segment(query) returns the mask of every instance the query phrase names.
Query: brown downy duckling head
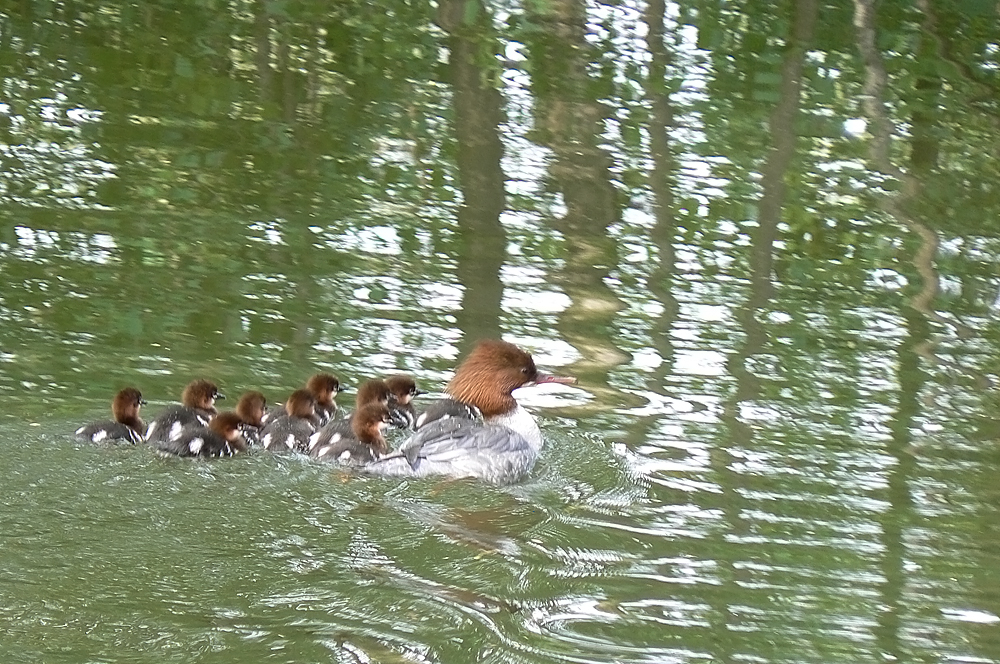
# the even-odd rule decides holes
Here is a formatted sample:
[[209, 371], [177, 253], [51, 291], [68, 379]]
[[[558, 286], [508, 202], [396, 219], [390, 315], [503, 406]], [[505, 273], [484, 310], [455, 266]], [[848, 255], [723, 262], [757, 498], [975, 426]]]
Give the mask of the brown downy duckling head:
[[355, 401], [355, 405], [357, 409], [371, 403], [379, 403], [386, 405], [390, 397], [391, 393], [389, 388], [384, 381], [377, 379], [365, 381], [358, 389]]
[[341, 390], [339, 381], [334, 375], [327, 373], [318, 373], [310, 377], [305, 387], [313, 396], [317, 404], [331, 408], [334, 404], [333, 399]]
[[120, 422], [125, 418], [138, 417], [141, 406], [146, 403], [139, 390], [133, 387], [126, 387], [118, 392], [114, 398], [112, 404], [112, 411], [116, 420]]
[[114, 398], [112, 404], [112, 410], [115, 420], [141, 433], [144, 431], [144, 426], [139, 416], [141, 406], [146, 403], [139, 390], [133, 387], [126, 387], [118, 392]]
[[240, 415], [232, 411], [217, 413], [208, 424], [210, 429], [224, 438], [237, 450], [242, 451], [247, 450], [247, 444], [240, 430], [240, 425], [243, 421]]
[[407, 375], [399, 374], [386, 378], [385, 382], [391, 392], [395, 397], [397, 402], [403, 405], [409, 404], [413, 398], [424, 393], [418, 389], [413, 378]]
[[390, 413], [385, 403], [373, 402], [359, 407], [351, 419], [351, 428], [356, 437], [362, 442], [369, 444], [380, 454], [388, 453], [388, 446], [382, 434], [382, 430], [390, 424]]
[[315, 416], [315, 398], [309, 390], [301, 389], [293, 392], [289, 397], [285, 404], [285, 411], [290, 417], [309, 418]]
[[219, 391], [215, 384], [207, 380], [200, 379], [191, 382], [185, 388], [182, 394], [182, 403], [186, 406], [213, 413], [217, 412], [215, 406], [215, 400], [226, 398]]
[[248, 391], [243, 394], [239, 400], [235, 410], [245, 424], [256, 427], [262, 427], [262, 419], [266, 410], [266, 398], [260, 391]]

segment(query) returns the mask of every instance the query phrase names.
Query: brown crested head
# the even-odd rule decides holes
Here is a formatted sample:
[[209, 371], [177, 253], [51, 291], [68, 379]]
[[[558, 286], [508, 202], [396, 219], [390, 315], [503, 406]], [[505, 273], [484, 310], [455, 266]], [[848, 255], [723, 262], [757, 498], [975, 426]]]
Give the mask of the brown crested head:
[[309, 390], [304, 389], [300, 389], [293, 392], [289, 397], [285, 404], [285, 410], [288, 415], [292, 417], [305, 418], [312, 418], [315, 414], [315, 399], [313, 395]]
[[226, 398], [218, 390], [217, 386], [213, 382], [206, 380], [201, 379], [190, 382], [185, 388], [182, 394], [182, 400], [183, 405], [193, 408], [206, 411], [213, 413], [217, 412], [215, 406], [215, 400]]
[[404, 405], [409, 404], [414, 397], [423, 393], [417, 387], [413, 378], [407, 375], [398, 374], [386, 378], [385, 382], [391, 392], [399, 403]]
[[242, 394], [236, 406], [236, 412], [241, 418], [244, 423], [256, 427], [262, 426], [262, 420], [265, 413], [266, 405], [266, 398], [260, 391], [249, 391]]
[[500, 340], [484, 340], [479, 342], [458, 368], [446, 391], [457, 400], [477, 406], [486, 419], [509, 411], [516, 407], [516, 402], [510, 394], [516, 389], [536, 380], [538, 372], [531, 356], [513, 344]]
[[224, 411], [215, 415], [211, 420], [209, 424], [210, 429], [224, 438], [238, 450], [245, 450], [247, 446], [246, 442], [239, 427], [243, 421], [240, 415], [232, 411]]
[[358, 408], [351, 419], [351, 428], [356, 437], [362, 442], [370, 444], [381, 453], [388, 452], [388, 447], [381, 432], [390, 422], [390, 413], [385, 403], [371, 402]]
[[141, 433], [144, 431], [144, 426], [139, 416], [139, 412], [142, 405], [146, 403], [139, 390], [133, 387], [126, 387], [118, 392], [112, 402], [112, 410], [115, 420]]
[[327, 373], [317, 373], [309, 378], [306, 385], [306, 389], [312, 394], [317, 404], [323, 405], [328, 407], [333, 405], [333, 399], [340, 391], [340, 384], [338, 379], [334, 375]]
[[367, 404], [376, 403], [387, 404], [390, 397], [390, 389], [384, 381], [377, 379], [373, 379], [367, 381], [360, 386], [356, 395], [355, 406], [359, 409]]

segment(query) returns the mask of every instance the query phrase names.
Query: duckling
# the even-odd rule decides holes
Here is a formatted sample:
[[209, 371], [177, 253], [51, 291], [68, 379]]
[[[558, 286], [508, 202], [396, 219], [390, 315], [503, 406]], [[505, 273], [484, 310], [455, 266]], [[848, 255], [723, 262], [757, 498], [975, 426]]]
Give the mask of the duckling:
[[139, 415], [140, 407], [146, 403], [138, 389], [133, 387], [126, 387], [118, 392], [112, 402], [113, 421], [108, 420], [92, 423], [81, 427], [75, 431], [76, 438], [94, 443], [120, 440], [134, 444], [142, 442], [145, 426]]
[[301, 389], [293, 392], [285, 404], [285, 414], [269, 420], [262, 429], [260, 439], [262, 444], [265, 449], [276, 452], [297, 451], [303, 452], [307, 450], [310, 436], [317, 430], [314, 423], [315, 415], [315, 401], [312, 393], [305, 389]]
[[188, 384], [182, 392], [182, 405], [171, 406], [162, 412], [150, 423], [144, 438], [149, 442], [169, 440], [178, 437], [186, 426], [208, 426], [211, 419], [217, 412], [215, 400], [225, 398], [214, 383], [208, 380], [198, 379]]
[[316, 415], [319, 419], [320, 427], [337, 415], [338, 408], [334, 400], [336, 396], [342, 389], [337, 377], [328, 373], [319, 373], [312, 376], [307, 382], [306, 389], [311, 392], [315, 400]]
[[260, 391], [249, 391], [242, 394], [235, 409], [242, 419], [241, 431], [250, 446], [260, 445], [260, 432], [263, 425], [262, 421], [266, 411], [266, 398]]
[[316, 448], [313, 455], [317, 459], [339, 463], [344, 465], [357, 466], [368, 464], [390, 451], [381, 431], [390, 424], [391, 418], [388, 407], [384, 403], [374, 402], [360, 407], [355, 411], [350, 420], [351, 431], [346, 435], [337, 434], [327, 443]]
[[389, 388], [393, 398], [390, 400], [389, 407], [394, 427], [413, 430], [416, 426], [417, 415], [411, 399], [425, 393], [418, 389], [412, 377], [398, 373], [385, 379], [385, 383]]
[[213, 457], [232, 456], [247, 449], [247, 443], [239, 427], [243, 421], [240, 415], [231, 411], [215, 414], [207, 426], [188, 426], [176, 437], [169, 440], [152, 440], [154, 447], [167, 454], [188, 457]]

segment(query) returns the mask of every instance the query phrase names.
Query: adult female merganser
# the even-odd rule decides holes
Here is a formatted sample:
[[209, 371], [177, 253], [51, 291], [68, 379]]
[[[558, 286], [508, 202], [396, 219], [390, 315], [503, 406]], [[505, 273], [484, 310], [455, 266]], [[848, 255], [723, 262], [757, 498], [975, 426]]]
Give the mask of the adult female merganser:
[[[333, 399], [343, 389], [337, 377], [328, 373], [317, 373], [309, 378], [304, 388], [313, 396], [315, 405], [315, 413], [310, 419], [317, 428], [323, 425], [334, 417], [339, 409]], [[286, 414], [284, 406], [280, 405], [265, 413], [263, 420], [265, 425], [275, 418], [284, 416]]]
[[522, 408], [512, 396], [512, 391], [527, 384], [551, 382], [572, 383], [574, 379], [551, 376], [538, 371], [531, 356], [511, 343], [498, 340], [480, 341], [458, 369], [446, 390], [450, 397], [434, 404], [418, 418], [418, 430], [399, 449], [365, 466], [364, 471], [379, 475], [417, 477], [440, 475], [452, 477], [472, 477], [499, 484], [514, 482], [524, 476], [532, 467], [542, 446], [541, 433], [532, 415]]
[[391, 396], [389, 388], [383, 380], [374, 379], [365, 382], [359, 387], [355, 400], [355, 412], [347, 418], [332, 420], [310, 436], [308, 447], [309, 453], [314, 455], [321, 448], [336, 442], [345, 437], [352, 436], [352, 422], [355, 415], [365, 406], [369, 404], [378, 404], [388, 407]]
[[390, 450], [381, 432], [391, 421], [390, 411], [384, 403], [374, 402], [362, 406], [356, 410], [350, 419], [350, 431], [345, 434], [337, 433], [326, 443], [315, 448], [312, 455], [320, 460], [338, 462], [342, 464], [356, 466], [371, 463]]
[[386, 378], [385, 382], [393, 396], [395, 402], [389, 403], [394, 422], [400, 422], [399, 428], [415, 429], [417, 416], [412, 403], [413, 398], [424, 393], [418, 389], [414, 380], [410, 376], [399, 374]]
[[182, 392], [182, 405], [169, 407], [154, 418], [146, 431], [145, 437], [146, 441], [165, 441], [178, 437], [186, 426], [207, 426], [212, 418], [217, 412], [215, 405], [216, 400], [225, 398], [211, 381], [199, 379], [188, 384]]
[[112, 401], [112, 411], [115, 421], [104, 421], [92, 423], [79, 428], [75, 433], [76, 437], [95, 443], [107, 441], [120, 440], [134, 444], [142, 442], [145, 426], [139, 416], [141, 405], [145, 404], [140, 391], [133, 387], [126, 387], [118, 392]]
[[279, 452], [296, 451], [303, 452], [307, 451], [310, 437], [316, 430], [314, 422], [315, 418], [315, 401], [312, 393], [302, 388], [292, 393], [285, 404], [285, 415], [270, 419], [261, 430], [260, 440], [263, 447], [270, 451]]
[[263, 426], [263, 418], [266, 411], [266, 398], [260, 391], [249, 391], [242, 394], [237, 404], [235, 411], [242, 418], [241, 432], [249, 445], [258, 445], [260, 441], [260, 431]]
[[206, 427], [200, 426], [187, 426], [177, 437], [166, 440], [158, 440], [152, 441], [153, 446], [165, 453], [178, 456], [191, 457], [215, 457], [230, 456], [246, 450], [247, 444], [240, 430], [242, 419], [237, 413], [229, 411], [216, 414]]

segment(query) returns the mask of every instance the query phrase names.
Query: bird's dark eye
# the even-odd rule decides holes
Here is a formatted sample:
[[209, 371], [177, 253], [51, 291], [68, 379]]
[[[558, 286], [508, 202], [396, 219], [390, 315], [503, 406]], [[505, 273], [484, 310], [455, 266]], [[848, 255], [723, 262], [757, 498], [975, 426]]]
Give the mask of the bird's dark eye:
[[529, 372], [529, 369], [525, 367], [521, 369], [521, 373], [525, 374], [526, 376]]

